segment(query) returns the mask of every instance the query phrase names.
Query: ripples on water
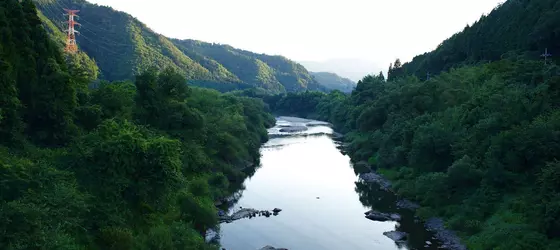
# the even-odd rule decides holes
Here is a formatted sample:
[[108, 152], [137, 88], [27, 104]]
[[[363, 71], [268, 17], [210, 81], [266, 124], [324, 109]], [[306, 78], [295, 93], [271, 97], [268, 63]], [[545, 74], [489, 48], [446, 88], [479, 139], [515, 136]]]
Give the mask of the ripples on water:
[[[328, 135], [310, 136], [316, 134], [331, 134], [332, 128], [325, 126], [313, 126], [306, 131], [297, 133], [298, 136], [270, 139], [261, 149], [261, 166], [251, 178], [246, 180], [242, 196], [231, 210], [241, 207], [263, 210], [271, 210], [276, 207], [284, 210], [277, 216], [245, 219], [221, 225], [220, 235], [222, 247], [228, 250], [242, 250], [259, 249], [267, 245], [292, 249], [375, 249], [380, 250], [409, 249], [405, 246], [399, 246], [382, 233], [394, 230], [399, 224], [395, 222], [377, 222], [366, 219], [363, 214], [377, 203], [387, 202], [386, 194], [368, 185], [356, 185], [358, 180], [352, 168], [349, 157], [344, 155], [336, 148], [336, 144]], [[277, 124], [284, 126], [293, 124], [289, 121], [279, 120]], [[270, 133], [278, 133], [278, 127], [270, 129]], [[424, 234], [416, 241], [423, 242]]]

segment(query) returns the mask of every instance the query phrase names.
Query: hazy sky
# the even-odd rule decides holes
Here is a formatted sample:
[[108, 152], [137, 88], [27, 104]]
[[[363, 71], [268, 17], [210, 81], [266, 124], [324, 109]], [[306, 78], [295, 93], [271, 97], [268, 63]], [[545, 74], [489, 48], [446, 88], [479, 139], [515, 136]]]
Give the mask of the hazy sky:
[[337, 58], [353, 58], [371, 61], [384, 69], [397, 57], [404, 61], [411, 60], [413, 56], [433, 49], [442, 41], [480, 18], [483, 13], [488, 13], [503, 0], [196, 0], [87, 0], [94, 3], [111, 6], [116, 9], [127, 12], [136, 17], [158, 33], [175, 38], [187, 38], [232, 45], [236, 47], [260, 53], [283, 55], [296, 61], [319, 61]]

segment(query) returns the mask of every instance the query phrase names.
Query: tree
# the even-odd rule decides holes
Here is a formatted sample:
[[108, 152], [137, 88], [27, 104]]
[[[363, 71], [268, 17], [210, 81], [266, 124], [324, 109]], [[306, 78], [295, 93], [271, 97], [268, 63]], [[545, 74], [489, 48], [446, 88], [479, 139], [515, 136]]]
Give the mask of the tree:
[[380, 81], [385, 81], [385, 77], [382, 71], [380, 71], [377, 77]]

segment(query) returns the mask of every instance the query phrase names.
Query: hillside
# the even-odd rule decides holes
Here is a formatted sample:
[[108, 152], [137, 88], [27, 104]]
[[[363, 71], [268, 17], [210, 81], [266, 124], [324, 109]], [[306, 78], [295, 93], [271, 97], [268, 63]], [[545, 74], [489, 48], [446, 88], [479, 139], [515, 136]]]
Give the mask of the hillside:
[[285, 90], [290, 92], [303, 90], [307, 89], [312, 90], [319, 90], [320, 87], [307, 70], [301, 65], [281, 56], [272, 56], [260, 54], [234, 48], [227, 45], [215, 44], [192, 40], [184, 40], [172, 39], [172, 41], [185, 55], [203, 62], [208, 58], [239, 77], [241, 81], [252, 86], [264, 88], [268, 90], [276, 90], [280, 91]]
[[109, 7], [92, 4], [84, 0], [34, 0], [40, 11], [47, 29], [51, 34], [60, 39], [64, 38], [63, 34], [59, 31], [63, 29], [64, 21], [62, 8], [80, 9], [78, 21], [83, 25], [77, 29], [82, 33], [77, 36], [79, 48], [97, 62], [100, 70], [100, 78], [111, 81], [130, 79], [135, 75], [151, 67], [155, 67], [159, 69], [170, 67], [182, 73], [190, 83], [201, 86], [211, 87], [223, 91], [256, 87], [260, 87], [273, 92], [300, 91], [309, 89], [316, 90], [320, 88], [304, 67], [286, 58], [279, 56], [271, 56], [242, 51], [226, 45], [212, 44], [190, 40], [173, 40], [158, 34], [130, 15], [113, 9]]
[[555, 0], [510, 0], [497, 7], [488, 15], [483, 17], [478, 21], [441, 43], [434, 51], [417, 56], [410, 62], [403, 65], [401, 70], [397, 70], [393, 76], [408, 74], [414, 74], [424, 80], [428, 72], [435, 74], [462, 65], [488, 61], [495, 61], [508, 56], [523, 55], [531, 59], [539, 59], [546, 49], [553, 55], [554, 61], [560, 53], [560, 45], [557, 41], [560, 37], [560, 2]]
[[[280, 114], [286, 113], [312, 117], [331, 122], [338, 131], [345, 132], [346, 150], [354, 162], [367, 163], [354, 169], [358, 174], [374, 171], [383, 175], [393, 182], [392, 189], [400, 196], [418, 203], [422, 206], [416, 212], [417, 217], [434, 222], [433, 218], [443, 218], [448, 228], [456, 231], [468, 249], [549, 250], [560, 249], [560, 164], [558, 157], [560, 150], [560, 69], [556, 55], [545, 64], [539, 56], [547, 47], [550, 54], [558, 54], [560, 47], [560, 2], [551, 0], [510, 0], [463, 31], [446, 40], [434, 51], [415, 57], [413, 61], [401, 66], [399, 61], [394, 64], [387, 81], [382, 75], [363, 77], [351, 95], [315, 93], [296, 93], [265, 98], [273, 111]], [[433, 76], [426, 80], [426, 72]]]
[[318, 83], [329, 90], [338, 90], [346, 93], [350, 93], [356, 87], [356, 83], [349, 79], [340, 76], [334, 73], [326, 72], [311, 72], [311, 74], [315, 79]]
[[95, 71], [87, 62], [92, 62], [83, 54], [69, 56], [62, 53], [56, 39], [49, 35], [31, 0], [1, 0], [0, 5], [0, 239], [0, 249], [185, 249], [208, 250], [218, 249], [218, 245], [205, 243], [204, 236], [209, 228], [217, 228], [219, 223], [215, 202], [231, 195], [239, 189], [246, 178], [253, 174], [260, 158], [259, 147], [268, 138], [266, 129], [275, 123], [262, 100], [222, 94], [214, 90], [192, 87], [181, 74], [170, 68], [161, 71], [149, 70], [137, 75], [134, 81], [101, 82], [97, 88], [87, 88]]

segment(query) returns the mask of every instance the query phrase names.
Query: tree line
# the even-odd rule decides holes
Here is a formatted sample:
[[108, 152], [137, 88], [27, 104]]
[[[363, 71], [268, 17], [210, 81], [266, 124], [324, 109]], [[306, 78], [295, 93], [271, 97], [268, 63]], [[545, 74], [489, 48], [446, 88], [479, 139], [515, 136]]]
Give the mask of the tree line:
[[560, 249], [560, 209], [560, 164], [557, 159], [560, 148], [560, 68], [556, 65], [520, 58], [503, 60], [476, 66], [465, 66], [445, 72], [425, 82], [412, 75], [385, 82], [382, 75], [366, 77], [358, 83], [356, 90], [349, 95], [338, 92], [328, 94], [312, 92], [264, 97], [274, 112], [331, 121], [339, 131], [346, 133], [346, 139], [350, 144], [348, 151], [354, 162], [366, 161], [376, 170], [394, 181], [394, 189], [400, 195], [419, 202], [423, 206], [416, 214], [425, 219], [436, 216], [445, 218], [448, 226], [460, 233], [469, 249]]
[[31, 0], [7, 0], [0, 2], [0, 249], [217, 249], [217, 246], [207, 244], [203, 237], [207, 229], [218, 227], [216, 201], [238, 190], [244, 179], [254, 171], [254, 166], [258, 165], [260, 144], [268, 138], [266, 128], [273, 125], [274, 121], [261, 100], [188, 86], [184, 75], [170, 68], [161, 70], [149, 69], [137, 75], [134, 81], [110, 82], [96, 81], [97, 69], [83, 54], [62, 55], [60, 46], [50, 40]]
[[[557, 64], [558, 36], [560, 2], [552, 0], [510, 0], [497, 7], [488, 15], [441, 43], [436, 50], [417, 56], [410, 62], [403, 64], [398, 59], [389, 67], [387, 81], [382, 74], [365, 76], [350, 95], [335, 91], [329, 94], [312, 92], [272, 96], [249, 90], [242, 92], [248, 96], [261, 96], [274, 112], [331, 121], [340, 132], [345, 132], [353, 162], [367, 161], [372, 168], [394, 181], [394, 189], [400, 195], [419, 202], [422, 206], [416, 214], [425, 219], [435, 216], [444, 218], [448, 227], [457, 231], [470, 249], [560, 249], [560, 164], [558, 160], [560, 149], [560, 69]], [[546, 48], [553, 56], [545, 63], [540, 56]]]

